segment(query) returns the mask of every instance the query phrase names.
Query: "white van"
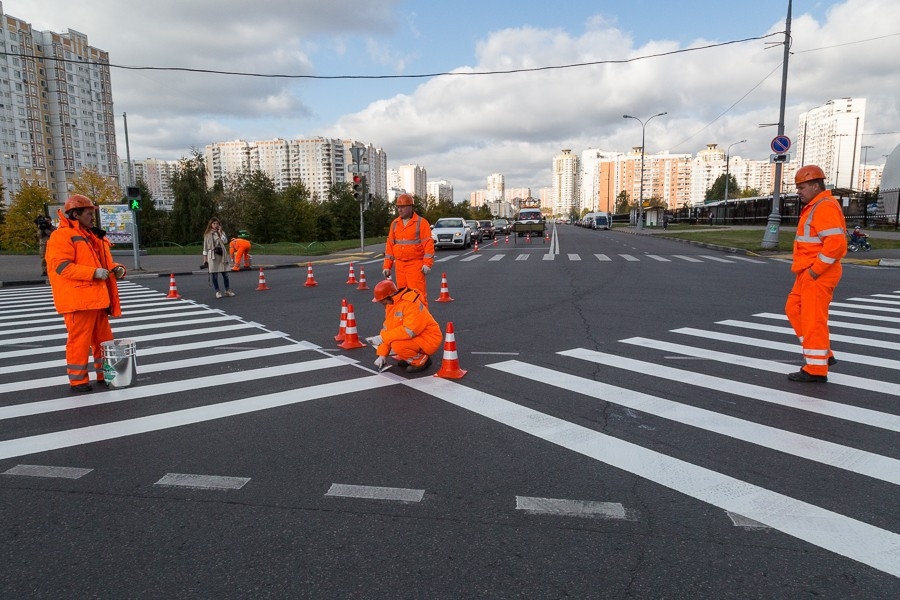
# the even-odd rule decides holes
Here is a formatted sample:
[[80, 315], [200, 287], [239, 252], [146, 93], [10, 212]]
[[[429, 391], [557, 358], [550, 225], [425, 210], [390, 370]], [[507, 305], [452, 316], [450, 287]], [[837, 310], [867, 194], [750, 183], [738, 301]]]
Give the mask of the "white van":
[[591, 223], [590, 227], [593, 229], [600, 229], [609, 230], [611, 226], [611, 219], [609, 213], [603, 212], [592, 212], [585, 215], [584, 219], [591, 218]]

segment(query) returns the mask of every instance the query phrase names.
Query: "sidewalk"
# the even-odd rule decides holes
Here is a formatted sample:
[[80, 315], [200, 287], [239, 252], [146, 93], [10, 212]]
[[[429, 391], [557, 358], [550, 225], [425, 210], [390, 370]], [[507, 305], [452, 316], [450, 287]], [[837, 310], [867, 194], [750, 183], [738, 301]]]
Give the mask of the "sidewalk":
[[[142, 255], [138, 257], [139, 269], [135, 269], [135, 262], [133, 252], [118, 249], [114, 254], [114, 260], [124, 265], [128, 271], [127, 278], [132, 279], [155, 277], [168, 277], [171, 273], [177, 276], [196, 275], [206, 275], [207, 271], [200, 269], [201, 259], [200, 255]], [[379, 246], [367, 247], [365, 251], [349, 250], [328, 255], [312, 256], [282, 255], [253, 255], [251, 270], [257, 270], [261, 267], [266, 270], [301, 267], [305, 269], [310, 262], [312, 265], [371, 260], [383, 255], [383, 243]], [[2, 255], [0, 259], [0, 288], [5, 287], [27, 285], [40, 285], [47, 282], [46, 277], [41, 277], [40, 258], [36, 255]]]

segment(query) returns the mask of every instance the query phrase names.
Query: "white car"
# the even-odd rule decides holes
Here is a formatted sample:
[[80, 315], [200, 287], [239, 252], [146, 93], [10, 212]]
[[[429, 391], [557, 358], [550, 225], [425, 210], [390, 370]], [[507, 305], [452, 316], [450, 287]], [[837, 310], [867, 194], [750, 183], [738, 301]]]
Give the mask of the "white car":
[[453, 217], [446, 217], [437, 220], [432, 226], [432, 237], [435, 248], [450, 247], [454, 247], [467, 248], [471, 246], [471, 242], [470, 231], [466, 224], [464, 219]]

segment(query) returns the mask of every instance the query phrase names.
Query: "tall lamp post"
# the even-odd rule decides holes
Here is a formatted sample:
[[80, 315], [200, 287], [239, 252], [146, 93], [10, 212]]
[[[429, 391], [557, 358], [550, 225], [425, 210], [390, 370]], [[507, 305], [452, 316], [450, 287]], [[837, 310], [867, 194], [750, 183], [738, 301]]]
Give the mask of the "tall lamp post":
[[727, 147], [726, 154], [726, 178], [725, 182], [724, 205], [724, 217], [727, 223], [728, 209], [728, 197], [730, 173], [730, 151], [733, 146], [746, 142], [748, 140], [745, 139], [731, 144]]
[[665, 115], [668, 113], [666, 112], [661, 112], [643, 120], [630, 115], [623, 115], [623, 118], [636, 120], [641, 123], [642, 129], [641, 156], [641, 170], [640, 177], [639, 200], [639, 211], [637, 225], [638, 230], [643, 228], [643, 192], [644, 170], [645, 140], [645, 132], [646, 126], [653, 118]]

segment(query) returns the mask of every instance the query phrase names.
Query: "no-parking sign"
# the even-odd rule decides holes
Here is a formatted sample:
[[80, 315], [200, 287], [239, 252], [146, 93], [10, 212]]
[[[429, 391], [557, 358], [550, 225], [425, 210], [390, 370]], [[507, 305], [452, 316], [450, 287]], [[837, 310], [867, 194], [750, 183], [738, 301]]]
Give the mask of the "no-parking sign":
[[772, 139], [771, 148], [774, 153], [779, 154], [784, 154], [790, 149], [791, 145], [791, 141], [788, 136], [783, 135], [779, 135]]

